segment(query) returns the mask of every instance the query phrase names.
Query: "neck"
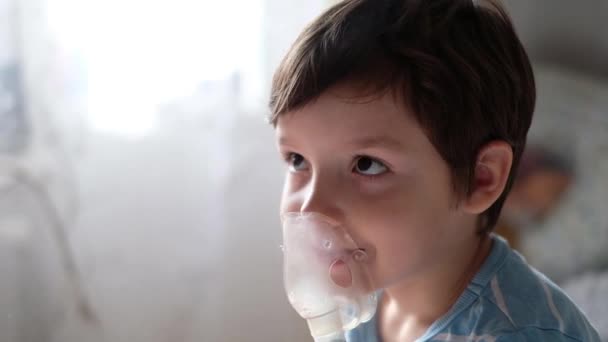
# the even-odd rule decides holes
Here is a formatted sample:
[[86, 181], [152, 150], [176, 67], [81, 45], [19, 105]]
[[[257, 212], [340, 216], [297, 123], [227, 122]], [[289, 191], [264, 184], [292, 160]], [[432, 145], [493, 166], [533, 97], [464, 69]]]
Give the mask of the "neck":
[[[424, 332], [434, 322], [446, 313], [455, 303], [466, 288], [481, 266], [491, 250], [491, 239], [485, 235], [474, 239], [467, 245], [447, 253], [438, 265], [413, 279], [399, 283], [386, 289], [382, 299], [381, 308], [381, 321], [385, 331], [398, 332], [410, 331], [416, 333], [404, 335], [416, 337]], [[394, 336], [401, 340], [409, 340], [403, 336]]]

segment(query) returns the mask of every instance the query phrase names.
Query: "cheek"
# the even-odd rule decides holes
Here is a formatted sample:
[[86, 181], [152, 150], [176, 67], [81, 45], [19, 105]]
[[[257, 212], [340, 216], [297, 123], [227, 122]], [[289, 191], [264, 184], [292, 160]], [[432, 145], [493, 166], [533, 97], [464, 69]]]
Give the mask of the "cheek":
[[404, 180], [392, 187], [380, 193], [361, 197], [361, 201], [355, 211], [359, 217], [354, 219], [363, 224], [357, 226], [362, 240], [369, 244], [374, 251], [374, 271], [376, 279], [383, 284], [389, 283], [409, 273], [413, 273], [422, 268], [424, 264], [430, 261], [437, 245], [443, 233], [450, 210], [449, 186], [444, 183], [435, 182], [422, 178], [412, 178]]
[[406, 177], [386, 187], [382, 191], [368, 192], [362, 192], [356, 197], [358, 201], [353, 206], [353, 214], [360, 215], [356, 221], [367, 221], [370, 226], [384, 227], [411, 226], [411, 227], [434, 226], [434, 222], [450, 207], [449, 189], [447, 184], [419, 177]]

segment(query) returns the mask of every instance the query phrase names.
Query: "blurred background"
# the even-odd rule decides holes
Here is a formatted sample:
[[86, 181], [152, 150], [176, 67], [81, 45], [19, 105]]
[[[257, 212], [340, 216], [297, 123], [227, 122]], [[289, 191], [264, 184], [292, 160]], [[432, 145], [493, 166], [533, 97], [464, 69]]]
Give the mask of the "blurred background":
[[[282, 289], [278, 204], [284, 169], [275, 151], [272, 128], [265, 123], [267, 97], [273, 69], [303, 26], [335, 0], [155, 0], [0, 0], [0, 313], [0, 342], [79, 342], [310, 341], [306, 327], [289, 306]], [[534, 63], [539, 93], [537, 110], [519, 179], [498, 228], [531, 263], [562, 285], [590, 317], [608, 342], [608, 34], [608, 2], [600, 0], [505, 1]]]

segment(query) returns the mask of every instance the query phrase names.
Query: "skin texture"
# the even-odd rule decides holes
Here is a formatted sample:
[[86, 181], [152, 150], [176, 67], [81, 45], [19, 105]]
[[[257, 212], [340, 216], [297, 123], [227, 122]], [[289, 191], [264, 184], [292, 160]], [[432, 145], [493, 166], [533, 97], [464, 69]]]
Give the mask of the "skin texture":
[[[278, 148], [288, 166], [281, 203], [281, 212], [317, 212], [342, 225], [370, 257], [367, 265], [375, 286], [386, 290], [379, 308], [380, 334], [385, 341], [410, 341], [418, 337], [456, 301], [491, 249], [490, 240], [475, 233], [477, 217], [493, 203], [503, 191], [512, 160], [510, 145], [499, 141], [489, 143], [479, 151], [472, 193], [466, 199], [454, 193], [449, 169], [407, 107], [389, 92], [373, 96], [365, 96], [353, 86], [342, 84], [330, 88], [317, 99], [294, 111], [283, 114], [278, 120], [276, 130]], [[340, 271], [332, 270], [338, 282], [344, 280]]]

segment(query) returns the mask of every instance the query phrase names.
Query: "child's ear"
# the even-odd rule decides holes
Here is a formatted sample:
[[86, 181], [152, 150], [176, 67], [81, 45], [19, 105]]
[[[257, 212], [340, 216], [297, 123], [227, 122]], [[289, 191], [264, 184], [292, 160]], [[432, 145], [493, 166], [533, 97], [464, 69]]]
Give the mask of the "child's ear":
[[475, 172], [474, 178], [469, 196], [462, 203], [461, 208], [466, 212], [472, 214], [480, 214], [490, 207], [499, 197], [502, 193], [507, 182], [512, 164], [513, 154], [511, 146], [506, 141], [494, 141], [485, 145], [478, 154], [474, 172]]

